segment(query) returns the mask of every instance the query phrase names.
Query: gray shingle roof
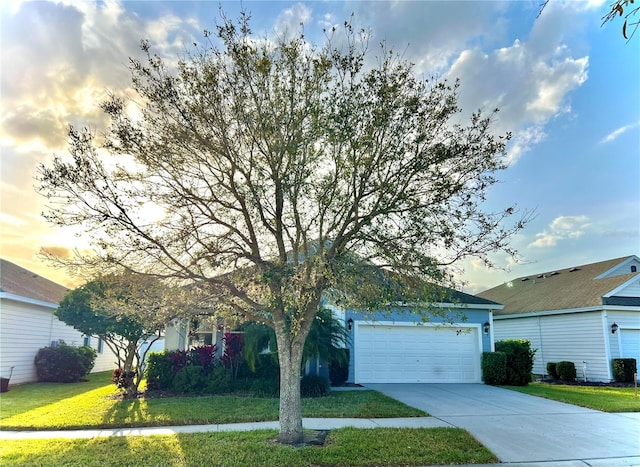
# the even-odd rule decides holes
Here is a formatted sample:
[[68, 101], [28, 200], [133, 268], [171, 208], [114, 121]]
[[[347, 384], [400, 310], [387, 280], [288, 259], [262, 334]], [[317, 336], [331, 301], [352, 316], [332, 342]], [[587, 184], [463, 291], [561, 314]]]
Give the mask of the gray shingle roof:
[[504, 309], [494, 313], [498, 315], [513, 314], [602, 306], [604, 301], [603, 296], [635, 276], [640, 277], [640, 273], [628, 273], [600, 279], [595, 278], [619, 264], [632, 256], [625, 257], [532, 275], [521, 277], [482, 292], [478, 296], [504, 304]]
[[4, 259], [0, 259], [0, 292], [8, 293], [31, 299], [57, 304], [61, 301], [69, 289], [48, 279], [38, 275]]

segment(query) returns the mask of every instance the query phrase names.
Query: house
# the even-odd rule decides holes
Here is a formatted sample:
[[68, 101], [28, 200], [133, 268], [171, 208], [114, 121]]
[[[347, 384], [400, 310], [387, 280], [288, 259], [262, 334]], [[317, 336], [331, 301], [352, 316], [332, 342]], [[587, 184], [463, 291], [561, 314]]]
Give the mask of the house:
[[546, 375], [546, 362], [571, 361], [576, 365], [578, 377], [594, 381], [609, 381], [613, 380], [611, 362], [615, 358], [634, 358], [640, 363], [640, 259], [634, 255], [594, 263], [570, 267], [521, 277], [480, 293], [480, 297], [504, 304], [504, 308], [494, 313], [494, 335], [496, 340], [513, 339], [527, 339], [536, 351], [533, 373], [539, 375]]
[[[413, 382], [436, 383], [481, 383], [481, 353], [493, 350], [492, 320], [493, 312], [503, 307], [492, 301], [449, 289], [439, 289], [446, 292], [447, 301], [431, 305], [439, 310], [434, 313], [413, 313], [412, 307], [402, 304], [396, 305], [391, 313], [383, 312], [368, 313], [350, 309], [345, 310], [326, 302], [325, 306], [331, 309], [336, 317], [344, 323], [351, 337], [348, 347], [350, 357], [348, 383], [409, 383]], [[201, 345], [215, 343], [221, 348], [221, 330], [213, 319], [196, 324], [184, 321], [174, 323], [166, 330], [165, 349], [185, 349], [192, 345]], [[324, 362], [313, 359], [306, 364], [305, 373], [328, 377], [328, 369]]]
[[58, 320], [54, 315], [57, 305], [69, 290], [65, 287], [31, 272], [4, 259], [0, 259], [0, 376], [8, 378], [13, 366], [10, 384], [26, 383], [37, 380], [34, 359], [39, 349], [63, 341], [71, 346], [90, 345], [96, 350], [97, 356], [93, 372], [113, 370], [116, 366], [115, 357], [99, 338], [92, 336], [85, 336], [80, 332]]

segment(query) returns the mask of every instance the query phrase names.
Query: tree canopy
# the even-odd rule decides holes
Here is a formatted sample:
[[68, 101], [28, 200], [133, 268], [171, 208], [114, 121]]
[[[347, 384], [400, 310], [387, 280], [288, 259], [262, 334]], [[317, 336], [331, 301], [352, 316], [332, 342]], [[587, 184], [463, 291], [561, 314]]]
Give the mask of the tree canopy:
[[[395, 273], [388, 276], [412, 284], [445, 283], [451, 278], [446, 268], [469, 256], [491, 265], [490, 253], [500, 251], [515, 254], [508, 241], [526, 222], [511, 205], [497, 212], [486, 212], [481, 206], [499, 171], [506, 168], [505, 147], [511, 135], [494, 135], [490, 124], [495, 113], [475, 112], [468, 123], [459, 122], [458, 83], [417, 78], [412, 65], [384, 46], [372, 61], [365, 31], [356, 32], [347, 21], [342, 29], [329, 30], [322, 48], [309, 43], [303, 35], [254, 38], [247, 13], [236, 22], [223, 17], [215, 32], [205, 32], [205, 45], [196, 46], [172, 66], [153, 53], [148, 40], [141, 44], [147, 60], [131, 60], [132, 83], [138, 97], [131, 101], [114, 94], [100, 106], [110, 120], [110, 130], [100, 135], [85, 127], [68, 129], [70, 158], [56, 157], [51, 166], [40, 166], [39, 189], [51, 202], [45, 218], [57, 225], [81, 225], [93, 239], [95, 257], [137, 272], [206, 285], [214, 310], [268, 325], [275, 331], [281, 371], [280, 442], [295, 443], [301, 439], [300, 370], [303, 345], [326, 292], [340, 290], [344, 304], [388, 307], [397, 288], [380, 286], [364, 277], [376, 268]], [[144, 213], [150, 208], [163, 214], [152, 219]], [[430, 301], [426, 288], [423, 301]]]

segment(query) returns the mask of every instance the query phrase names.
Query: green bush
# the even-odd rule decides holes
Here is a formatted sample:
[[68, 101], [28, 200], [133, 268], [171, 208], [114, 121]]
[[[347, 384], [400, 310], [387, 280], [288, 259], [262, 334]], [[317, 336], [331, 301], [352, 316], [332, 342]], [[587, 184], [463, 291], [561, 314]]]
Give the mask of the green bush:
[[40, 348], [34, 360], [38, 381], [45, 382], [75, 382], [79, 381], [91, 371], [95, 360], [95, 354], [92, 350], [82, 349], [67, 345], [62, 341], [58, 346]]
[[188, 366], [179, 370], [176, 374], [173, 381], [173, 390], [179, 393], [200, 393], [204, 388], [206, 383], [206, 379], [203, 367], [199, 366]]
[[482, 355], [482, 373], [485, 384], [494, 385], [498, 385], [503, 384], [506, 378], [507, 355], [503, 352], [484, 352]]
[[563, 381], [574, 381], [576, 378], [576, 368], [574, 363], [570, 361], [561, 361], [556, 363], [558, 377]]
[[167, 390], [171, 388], [173, 383], [173, 379], [175, 375], [172, 368], [173, 364], [170, 356], [170, 352], [166, 350], [159, 352], [150, 352], [147, 357], [147, 363], [145, 371], [145, 376], [147, 380], [147, 388], [151, 390]]
[[636, 359], [632, 358], [617, 358], [612, 360], [612, 366], [614, 379], [619, 382], [633, 382], [634, 373], [637, 373], [637, 364]]
[[276, 378], [263, 378], [259, 379], [256, 379], [251, 382], [249, 388], [249, 392], [252, 396], [257, 397], [268, 397], [270, 398], [279, 396], [279, 380]]
[[233, 384], [231, 372], [230, 370], [222, 366], [218, 366], [208, 375], [204, 389], [204, 392], [208, 394], [225, 394], [231, 392], [233, 388]]
[[326, 378], [315, 375], [305, 375], [301, 381], [301, 393], [302, 397], [320, 397], [328, 395], [330, 392], [330, 383]]
[[333, 361], [329, 364], [329, 376], [332, 386], [340, 386], [344, 385], [348, 378], [349, 374], [349, 349], [335, 349], [335, 351], [343, 354], [342, 359], [337, 359]]
[[495, 347], [497, 351], [505, 353], [507, 359], [505, 385], [526, 386], [531, 380], [531, 373], [533, 366], [534, 358], [536, 350], [531, 350], [529, 340], [522, 340], [517, 339], [513, 340], [507, 340], [496, 342]]
[[553, 378], [554, 379], [558, 379], [559, 377], [557, 369], [557, 363], [553, 362], [547, 362], [546, 368], [547, 370], [547, 374]]

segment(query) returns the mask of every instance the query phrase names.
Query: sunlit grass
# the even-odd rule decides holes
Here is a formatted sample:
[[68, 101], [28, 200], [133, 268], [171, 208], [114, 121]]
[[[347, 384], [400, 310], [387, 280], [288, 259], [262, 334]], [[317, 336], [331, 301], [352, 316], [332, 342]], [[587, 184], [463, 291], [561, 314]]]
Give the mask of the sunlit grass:
[[508, 389], [532, 395], [606, 412], [640, 412], [640, 398], [634, 398], [634, 388], [630, 387], [625, 388], [604, 386], [592, 386], [560, 385], [540, 383], [532, 383], [523, 387], [507, 386]]
[[258, 431], [234, 433], [210, 433], [151, 437], [101, 438], [86, 440], [36, 440], [4, 441], [0, 446], [0, 464], [4, 466], [88, 466], [121, 465], [150, 466], [281, 466], [285, 465], [290, 467], [327, 465], [336, 466], [409, 466], [443, 464], [464, 464], [497, 462], [496, 458], [464, 430], [451, 428], [423, 429], [361, 429], [345, 428], [331, 431], [324, 446], [289, 447], [274, 443], [276, 431]]
[[[0, 428], [5, 429], [33, 429], [37, 430], [155, 426], [230, 423], [277, 420], [279, 403], [278, 398], [260, 398], [229, 396], [173, 397], [129, 400], [120, 400], [113, 397], [117, 392], [108, 375], [102, 374], [91, 378], [89, 382], [68, 384], [36, 383], [14, 388], [0, 396]], [[345, 417], [352, 418], [425, 416], [424, 412], [407, 406], [375, 391], [347, 391], [333, 393], [329, 396], [315, 399], [303, 399], [303, 417]]]

